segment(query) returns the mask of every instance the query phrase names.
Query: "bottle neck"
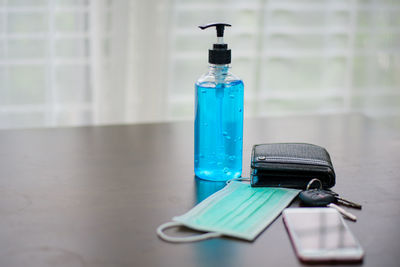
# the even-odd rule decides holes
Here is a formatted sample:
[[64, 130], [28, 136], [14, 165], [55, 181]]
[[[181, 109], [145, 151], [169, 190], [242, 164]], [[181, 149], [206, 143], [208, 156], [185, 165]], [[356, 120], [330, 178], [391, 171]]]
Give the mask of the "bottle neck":
[[209, 70], [210, 74], [217, 75], [221, 75], [226, 74], [228, 73], [230, 68], [230, 64], [209, 64]]

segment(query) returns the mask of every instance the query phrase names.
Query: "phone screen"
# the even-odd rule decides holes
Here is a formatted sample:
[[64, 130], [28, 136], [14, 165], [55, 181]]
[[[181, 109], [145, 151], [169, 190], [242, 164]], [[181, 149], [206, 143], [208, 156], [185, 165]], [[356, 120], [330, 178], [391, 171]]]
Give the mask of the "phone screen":
[[340, 215], [335, 209], [327, 208], [294, 208], [283, 211], [283, 217], [293, 244], [298, 255], [303, 260], [361, 260], [363, 253], [361, 247], [350, 231]]

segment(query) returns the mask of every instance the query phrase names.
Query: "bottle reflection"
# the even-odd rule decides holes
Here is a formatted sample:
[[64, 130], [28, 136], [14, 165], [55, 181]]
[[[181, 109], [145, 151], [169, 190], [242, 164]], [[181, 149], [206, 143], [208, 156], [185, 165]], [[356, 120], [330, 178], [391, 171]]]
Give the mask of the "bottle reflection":
[[195, 176], [195, 195], [196, 199], [195, 200], [195, 204], [199, 203], [211, 195], [220, 190], [227, 185], [225, 181], [220, 182], [214, 181], [209, 181], [201, 179]]
[[[213, 263], [217, 262], [221, 262], [221, 266], [233, 266], [237, 260], [235, 250], [236, 244], [230, 240], [226, 240], [225, 238], [218, 238], [197, 242], [194, 247], [195, 251], [196, 263], [196, 267], [202, 267], [213, 266]], [[196, 205], [211, 195], [220, 190], [226, 186], [226, 182], [211, 181], [203, 180], [195, 176], [195, 203]]]

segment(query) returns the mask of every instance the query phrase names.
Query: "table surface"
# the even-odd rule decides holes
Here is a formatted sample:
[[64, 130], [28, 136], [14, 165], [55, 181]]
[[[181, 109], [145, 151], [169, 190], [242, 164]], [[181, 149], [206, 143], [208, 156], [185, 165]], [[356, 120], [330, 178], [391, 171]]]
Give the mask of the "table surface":
[[[193, 179], [193, 127], [191, 122], [24, 130], [0, 130], [0, 266], [205, 266], [300, 266], [280, 217], [252, 243], [230, 238], [221, 238], [194, 243], [173, 244], [162, 241], [156, 235], [156, 227], [177, 215], [183, 214], [200, 201], [220, 188], [222, 184]], [[362, 203], [364, 209], [351, 211], [359, 217], [357, 223], [347, 222], [350, 228], [360, 242], [366, 253], [363, 266], [400, 266], [400, 131], [355, 114], [337, 115], [249, 119], [245, 120], [243, 176], [248, 176], [251, 146], [257, 143], [284, 142], [306, 142], [323, 146], [329, 151], [337, 174], [337, 183], [334, 189], [348, 198]], [[171, 230], [169, 234], [189, 234], [183, 229]]]

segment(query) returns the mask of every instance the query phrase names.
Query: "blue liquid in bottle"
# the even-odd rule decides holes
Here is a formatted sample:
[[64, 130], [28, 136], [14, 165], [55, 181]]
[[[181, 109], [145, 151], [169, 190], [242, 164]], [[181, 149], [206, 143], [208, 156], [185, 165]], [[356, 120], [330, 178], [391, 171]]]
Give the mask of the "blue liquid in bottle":
[[202, 179], [216, 181], [224, 181], [241, 176], [242, 168], [243, 128], [243, 102], [244, 86], [242, 81], [228, 72], [230, 68], [226, 65], [220, 66], [213, 65], [211, 69], [210, 73], [202, 77], [195, 85], [196, 92], [195, 107], [195, 156], [194, 167], [196, 176]]

